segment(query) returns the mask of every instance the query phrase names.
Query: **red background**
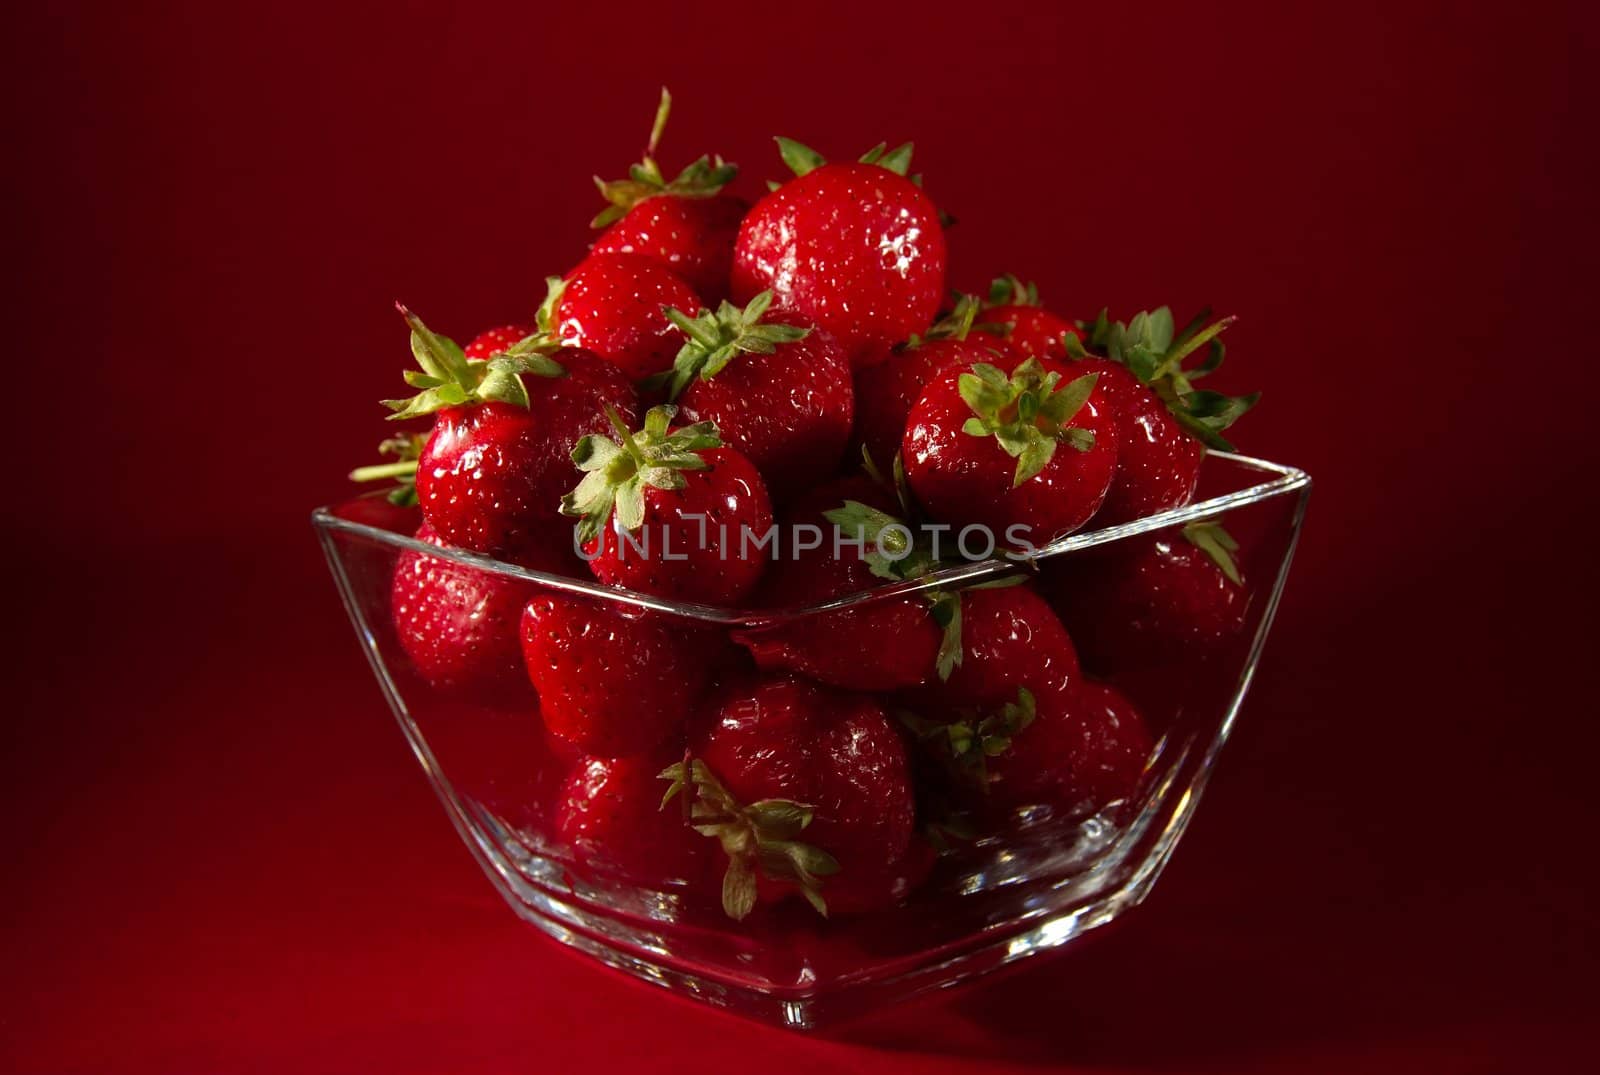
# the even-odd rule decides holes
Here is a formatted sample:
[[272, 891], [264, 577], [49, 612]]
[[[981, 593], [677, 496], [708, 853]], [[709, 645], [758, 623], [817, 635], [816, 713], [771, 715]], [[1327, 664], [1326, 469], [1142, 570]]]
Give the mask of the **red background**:
[[[0, 1066], [21, 1071], [584, 1069], [601, 1059], [665, 1069], [951, 1071], [991, 1064], [1095, 1070], [1548, 1070], [1586, 1043], [1599, 939], [1586, 880], [1594, 830], [1592, 657], [1593, 245], [1595, 27], [1572, 4], [1020, 5], [954, 12], [756, 5], [700, 17], [602, 4], [464, 9], [395, 3], [33, 7], [11, 33], [11, 418], [5, 502], [12, 692], [7, 728]], [[1245, 449], [1306, 467], [1318, 479], [1309, 527], [1264, 669], [1197, 823], [1146, 907], [1068, 954], [957, 995], [876, 1016], [825, 1040], [800, 1039], [691, 1007], [581, 962], [513, 920], [455, 839], [370, 682], [305, 523], [311, 506], [344, 494], [343, 470], [368, 459], [406, 358], [396, 296], [455, 335], [525, 314], [586, 243], [594, 171], [613, 176], [637, 155], [661, 81], [679, 102], [663, 153], [671, 165], [711, 148], [745, 164], [747, 192], [779, 167], [766, 136], [786, 132], [835, 155], [911, 138], [930, 193], [955, 214], [954, 282], [974, 288], [1004, 269], [1036, 279], [1053, 304], [1082, 314], [1159, 302], [1235, 311], [1228, 385], [1266, 393], [1237, 435]]]

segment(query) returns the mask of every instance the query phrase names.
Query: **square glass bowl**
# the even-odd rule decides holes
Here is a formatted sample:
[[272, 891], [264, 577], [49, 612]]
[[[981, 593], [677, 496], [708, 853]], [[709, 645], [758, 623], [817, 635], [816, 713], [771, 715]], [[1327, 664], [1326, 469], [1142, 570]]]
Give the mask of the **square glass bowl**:
[[[313, 522], [361, 644], [398, 722], [460, 835], [515, 913], [549, 935], [622, 971], [708, 1003], [791, 1028], [809, 1028], [940, 988], [1068, 943], [1141, 902], [1181, 838], [1247, 692], [1287, 576], [1312, 483], [1302, 471], [1238, 455], [1210, 453], [1194, 504], [1134, 522], [1075, 534], [1046, 548], [1027, 564], [1000, 559], [950, 568], [913, 582], [890, 584], [806, 610], [733, 610], [676, 604], [422, 543], [390, 527], [416, 526], [371, 496], [314, 512]], [[1136, 793], [1087, 817], [1018, 816], [1003, 832], [947, 841], [927, 881], [893, 909], [822, 919], [800, 900], [787, 900], [738, 922], [726, 918], [700, 885], [668, 880], [643, 884], [612, 869], [589, 848], [565, 844], [554, 823], [557, 796], [574, 762], [546, 737], [531, 687], [523, 700], [464, 698], [428, 685], [399, 644], [390, 609], [391, 581], [400, 556], [420, 553], [526, 586], [729, 629], [778, 622], [927, 589], [955, 590], [1019, 572], [1094, 571], [1105, 558], [1200, 520], [1221, 520], [1236, 540], [1247, 595], [1242, 627], [1226, 647], [1197, 659], [1180, 648], [1156, 654], [1136, 685], [1115, 682], [1138, 700], [1155, 740]]]

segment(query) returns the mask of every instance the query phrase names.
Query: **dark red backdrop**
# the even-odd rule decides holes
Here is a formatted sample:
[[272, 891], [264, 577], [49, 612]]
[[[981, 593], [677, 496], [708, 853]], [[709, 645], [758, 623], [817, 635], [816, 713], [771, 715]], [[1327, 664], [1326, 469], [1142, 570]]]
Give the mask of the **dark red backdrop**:
[[[481, 11], [394, 3], [54, 7], [13, 27], [7, 167], [20, 234], [10, 247], [12, 417], [5, 509], [13, 693], [8, 713], [0, 1066], [25, 1071], [580, 1069], [594, 1057], [702, 1070], [971, 1071], [981, 1061], [1110, 1070], [1546, 1070], [1586, 1037], [1597, 941], [1584, 860], [1593, 846], [1594, 703], [1577, 676], [1592, 663], [1592, 338], [1594, 26], [1557, 4], [1134, 5], [1004, 6], [954, 20], [857, 4], [783, 17], [761, 4], [701, 21], [601, 4]], [[1238, 436], [1248, 450], [1305, 466], [1318, 480], [1309, 529], [1263, 674], [1192, 833], [1147, 907], [1072, 954], [954, 997], [872, 1018], [828, 1041], [801, 1040], [679, 1004], [573, 959], [513, 920], [456, 842], [368, 679], [304, 520], [369, 452], [405, 358], [395, 296], [458, 335], [530, 311], [545, 273], [564, 270], [584, 249], [593, 171], [612, 175], [635, 156], [660, 82], [679, 99], [665, 156], [720, 148], [758, 180], [779, 168], [766, 136], [786, 132], [837, 154], [911, 137], [930, 192], [961, 218], [952, 240], [957, 283], [1013, 269], [1074, 311], [1211, 301], [1243, 318], [1231, 335], [1232, 385], [1266, 392]]]

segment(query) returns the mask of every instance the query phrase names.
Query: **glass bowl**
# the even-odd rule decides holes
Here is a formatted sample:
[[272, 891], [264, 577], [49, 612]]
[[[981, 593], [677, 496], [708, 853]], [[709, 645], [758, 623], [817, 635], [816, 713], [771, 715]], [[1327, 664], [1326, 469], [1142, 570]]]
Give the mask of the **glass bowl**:
[[[313, 513], [313, 524], [368, 660], [403, 731], [457, 830], [513, 911], [543, 932], [622, 971], [716, 1006], [792, 1028], [811, 1028], [973, 977], [1063, 945], [1137, 905], [1150, 890], [1184, 831], [1244, 699], [1284, 586], [1312, 482], [1298, 469], [1215, 451], [1207, 457], [1195, 503], [1132, 523], [1082, 532], [1056, 542], [1023, 563], [1003, 558], [953, 567], [914, 581], [888, 584], [808, 609], [737, 610], [678, 604], [421, 543], [400, 529], [417, 525], [372, 495]], [[1048, 811], [1020, 811], [1001, 829], [945, 839], [926, 881], [893, 909], [823, 918], [800, 900], [782, 901], [735, 923], [696, 884], [676, 880], [642, 883], [613, 868], [591, 847], [564, 843], [554, 823], [555, 801], [575, 760], [545, 734], [531, 687], [518, 698], [464, 697], [429, 686], [399, 644], [390, 609], [390, 585], [399, 557], [420, 553], [529, 587], [727, 629], [779, 623], [928, 589], [957, 590], [1020, 572], [1092, 572], [1107, 556], [1198, 521], [1220, 519], [1234, 537], [1246, 592], [1242, 627], [1226, 647], [1197, 661], [1181, 651], [1157, 654], [1136, 684], [1120, 683], [1149, 718], [1154, 743], [1136, 792], [1087, 816], [1051, 817]]]

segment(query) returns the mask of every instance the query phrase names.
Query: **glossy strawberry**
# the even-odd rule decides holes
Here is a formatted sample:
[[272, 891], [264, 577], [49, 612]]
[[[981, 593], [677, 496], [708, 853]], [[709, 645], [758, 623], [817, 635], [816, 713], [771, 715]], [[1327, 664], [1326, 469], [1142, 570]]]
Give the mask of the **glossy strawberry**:
[[1069, 555], [1045, 566], [1044, 579], [1054, 604], [1081, 647], [1087, 664], [1097, 673], [1107, 675], [1167, 669], [1215, 655], [1243, 630], [1250, 596], [1235, 562], [1236, 543], [1223, 527], [1214, 522], [1196, 522], [1181, 528], [1124, 540], [1087, 555]]
[[1015, 699], [1018, 688], [1028, 688], [1038, 695], [1068, 691], [1082, 679], [1075, 643], [1050, 605], [1028, 584], [969, 588], [961, 593], [960, 658], [944, 683], [928, 690], [942, 705], [956, 707], [992, 707]]
[[712, 845], [693, 829], [677, 805], [662, 809], [663, 786], [658, 774], [674, 761], [674, 752], [658, 752], [626, 758], [587, 757], [576, 762], [558, 793], [555, 829], [558, 839], [570, 847], [582, 869], [621, 875], [629, 879], [656, 885], [680, 881], [702, 886], [711, 869]]
[[425, 518], [453, 545], [502, 557], [532, 546], [557, 547], [557, 520], [550, 516], [548, 490], [552, 469], [542, 428], [528, 410], [514, 404], [489, 401], [465, 407], [449, 407], [438, 411], [432, 432], [418, 464], [418, 496]]
[[625, 253], [593, 253], [561, 280], [547, 280], [548, 294], [538, 316], [541, 329], [554, 335], [562, 345], [589, 349], [619, 366], [635, 381], [668, 368], [685, 339], [680, 329], [662, 317], [663, 308], [675, 307], [697, 315], [701, 308], [698, 296], [682, 278], [651, 258]]
[[[867, 603], [736, 633], [733, 639], [745, 647], [762, 669], [796, 671], [820, 682], [856, 690], [894, 690], [927, 684], [935, 673], [942, 635], [929, 600], [919, 595]], [[780, 551], [760, 592], [760, 605], [769, 608], [802, 608], [885, 585], [862, 544], [840, 540], [836, 550], [835, 539], [848, 537], [825, 514], [854, 502], [893, 517], [900, 510], [893, 495], [865, 475], [822, 486], [793, 503], [779, 531], [785, 539], [805, 533], [808, 538]]]
[[[1141, 313], [1126, 325], [1107, 323], [1103, 315], [1093, 330], [1090, 343], [1111, 355], [1110, 359], [1087, 355], [1075, 340], [1070, 346], [1081, 359], [1074, 368], [1100, 374], [1102, 389], [1117, 417], [1119, 455], [1117, 472], [1099, 518], [1104, 525], [1127, 522], [1189, 503], [1193, 498], [1206, 448], [1232, 449], [1221, 433], [1256, 402], [1258, 396], [1235, 397], [1194, 389], [1193, 382], [1218, 368], [1225, 352], [1218, 336], [1233, 320], [1226, 319], [1207, 326], [1209, 311], [1204, 311], [1176, 336], [1171, 311], [1164, 307], [1153, 312]], [[1185, 371], [1182, 362], [1204, 346], [1208, 356], [1200, 367]]]
[[1069, 339], [1082, 342], [1083, 333], [1073, 322], [1045, 310], [1040, 304], [1036, 285], [1023, 282], [1012, 274], [996, 279], [991, 286], [987, 302], [977, 319], [976, 330], [1000, 334], [1019, 356], [1063, 361], [1069, 357]]
[[[516, 640], [522, 610], [533, 591], [532, 584], [408, 549], [399, 555], [391, 584], [391, 611], [398, 642], [417, 672], [434, 688], [478, 698], [514, 701], [531, 706], [533, 698], [524, 676]], [[425, 524], [416, 534], [416, 539], [435, 547], [447, 545]], [[535, 561], [523, 566], [547, 569], [550, 565]]]
[[1128, 799], [1135, 793], [1154, 745], [1145, 720], [1127, 696], [1109, 684], [1086, 681], [1080, 685], [1074, 710], [1076, 719], [1064, 726], [1053, 740], [1041, 745], [1040, 752], [1066, 758], [1072, 789], [1079, 795], [1078, 809], [1099, 809], [1114, 801]]
[[633, 432], [613, 414], [615, 440], [595, 435], [582, 438], [572, 456], [585, 478], [562, 501], [562, 512], [579, 519], [577, 535], [592, 572], [602, 582], [672, 600], [717, 605], [738, 605], [756, 586], [767, 561], [756, 543], [769, 539], [773, 511], [758, 470], [740, 452], [724, 446], [716, 428], [708, 422], [671, 430], [676, 407], [651, 408], [640, 431]]
[[976, 363], [1003, 363], [1010, 354], [1009, 345], [999, 336], [971, 331], [976, 304], [965, 296], [951, 316], [933, 327], [927, 335], [902, 347], [896, 347], [885, 361], [857, 370], [855, 377], [856, 441], [878, 465], [888, 467], [900, 448], [910, 410], [931, 380], [952, 369], [969, 367]]
[[649, 259], [678, 274], [705, 303], [715, 303], [727, 298], [734, 242], [748, 207], [746, 202], [728, 195], [699, 199], [663, 196], [642, 201], [622, 220], [608, 228], [591, 248], [594, 254], [638, 255]]
[[704, 729], [690, 740], [689, 764], [679, 763], [662, 774], [672, 781], [668, 795], [693, 794], [691, 820], [702, 834], [716, 839], [728, 861], [721, 889], [724, 911], [737, 920], [747, 916], [759, 897], [767, 901], [798, 892], [822, 912], [887, 906], [905, 896], [905, 879], [898, 867], [913, 851], [913, 802], [904, 743], [877, 703], [866, 696], [843, 694], [791, 677], [767, 677], [727, 691], [713, 706]]
[[945, 295], [946, 247], [938, 210], [915, 182], [905, 177], [912, 149], [908, 144], [886, 154], [881, 148], [868, 154], [865, 162], [829, 164], [805, 147], [782, 138], [778, 141], [785, 160], [798, 175], [757, 202], [741, 224], [731, 277], [733, 300], [745, 303], [762, 291], [773, 290], [778, 308], [799, 313], [840, 340], [857, 366], [881, 360], [893, 345], [929, 328]]
[[1203, 444], [1180, 427], [1165, 404], [1120, 364], [1105, 358], [1091, 356], [1074, 363], [1074, 371], [1097, 374], [1110, 410], [1116, 415], [1119, 453], [1117, 471], [1098, 518], [1100, 525], [1114, 525], [1185, 505], [1193, 500], [1206, 450]]
[[628, 179], [607, 182], [596, 178], [596, 183], [609, 206], [592, 221], [593, 227], [606, 229], [591, 249], [596, 253], [637, 254], [657, 262], [680, 276], [709, 304], [726, 298], [734, 244], [747, 204], [721, 192], [737, 176], [737, 166], [705, 155], [691, 163], [669, 182], [654, 158], [671, 109], [671, 96], [664, 88], [642, 161], [630, 168]]
[[904, 715], [924, 745], [940, 757], [980, 810], [1004, 813], [1027, 807], [1048, 806], [1056, 816], [1081, 816], [1130, 797], [1136, 790], [1153, 743], [1142, 717], [1127, 698], [1110, 686], [1085, 681], [1065, 689], [1017, 690], [1011, 702], [959, 711], [952, 720], [941, 722]]
[[[797, 671], [825, 683], [857, 689], [894, 690], [928, 685], [933, 693], [963, 697], [984, 687], [983, 670], [961, 672], [964, 654], [973, 649], [996, 675], [1019, 664], [1065, 679], [1077, 674], [1071, 643], [1047, 606], [1031, 593], [999, 594], [1024, 581], [1019, 575], [954, 588], [930, 587], [907, 597], [873, 598], [829, 612], [816, 613], [735, 634], [763, 668]], [[871, 466], [869, 476], [847, 479], [815, 491], [789, 520], [789, 534], [809, 528], [812, 544], [777, 559], [763, 594], [767, 607], [804, 608], [886, 584], [918, 580], [942, 569], [993, 556], [994, 548], [985, 541], [969, 551], [966, 534], [952, 534], [949, 527], [921, 518], [898, 467], [892, 486]], [[964, 607], [973, 602], [979, 634], [966, 639]], [[1029, 640], [1027, 645], [1006, 645], [1006, 632]]]
[[671, 308], [666, 315], [689, 336], [665, 379], [670, 399], [676, 399], [686, 422], [710, 422], [716, 426], [725, 443], [743, 453], [760, 471], [775, 498], [809, 487], [835, 472], [852, 428], [854, 400], [848, 357], [827, 332], [765, 316], [773, 295], [763, 291], [743, 311], [725, 302], [717, 312], [705, 311], [697, 319]]
[[1009, 372], [987, 363], [946, 371], [930, 383], [911, 411], [902, 445], [906, 473], [915, 494], [929, 514], [955, 526], [986, 526], [998, 542], [1011, 547], [1042, 546], [1084, 525], [1100, 507], [1113, 477], [1117, 454], [1116, 429], [1092, 374], [1075, 378], [1059, 364], [1029, 359]]
[[473, 338], [463, 349], [464, 356], [467, 360], [486, 362], [498, 355], [502, 354], [536, 331], [535, 327], [515, 324], [508, 324], [488, 329]]
[[538, 692], [541, 716], [552, 735], [588, 754], [614, 756], [638, 754], [652, 749], [682, 724], [710, 676], [715, 640], [690, 622], [616, 604], [554, 594], [541, 594], [528, 602], [520, 622], [521, 649], [528, 677]]
[[969, 590], [961, 595], [962, 658], [944, 685], [907, 696], [916, 715], [902, 718], [953, 769], [963, 786], [982, 793], [973, 801], [1006, 812], [1021, 806], [1046, 805], [1061, 813], [1073, 814], [1123, 796], [1129, 786], [1115, 779], [1130, 769], [1135, 782], [1150, 744], [1138, 715], [1110, 724], [1097, 708], [1099, 693], [1086, 694], [1075, 645], [1050, 605], [1028, 584]]
[[435, 414], [433, 429], [415, 464], [415, 491], [427, 523], [447, 543], [485, 554], [512, 556], [527, 554], [534, 545], [544, 549], [571, 548], [570, 533], [558, 514], [561, 496], [570, 486], [570, 451], [581, 436], [606, 428], [605, 406], [630, 416], [637, 412], [637, 392], [618, 368], [590, 353], [523, 340], [489, 362], [469, 361], [453, 341], [433, 333], [404, 309], [412, 331], [412, 349], [423, 372], [408, 371], [407, 381], [421, 391], [409, 400], [387, 401], [395, 420]]

